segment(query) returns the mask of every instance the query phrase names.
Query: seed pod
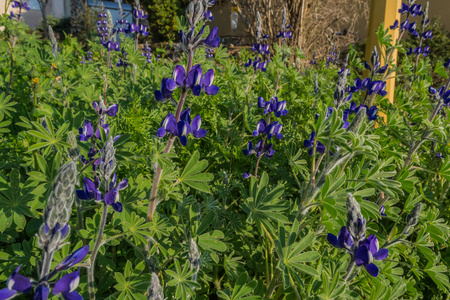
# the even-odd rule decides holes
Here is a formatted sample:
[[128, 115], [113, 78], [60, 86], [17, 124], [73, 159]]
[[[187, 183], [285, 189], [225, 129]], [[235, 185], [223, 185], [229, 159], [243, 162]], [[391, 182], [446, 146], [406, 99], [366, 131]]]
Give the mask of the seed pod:
[[156, 273], [153, 272], [151, 276], [151, 282], [150, 286], [148, 290], [148, 300], [164, 300], [163, 290], [160, 284], [159, 279]]
[[409, 215], [407, 216], [406, 220], [407, 224], [404, 229], [402, 233], [406, 236], [410, 234], [412, 229], [417, 225], [419, 216], [422, 208], [422, 203], [418, 203], [411, 211]]
[[78, 157], [80, 153], [77, 145], [77, 141], [75, 135], [72, 133], [74, 132], [69, 132], [68, 137], [68, 143], [72, 146], [68, 150], [69, 157], [73, 160], [77, 160]]
[[197, 278], [200, 267], [201, 262], [200, 258], [201, 254], [198, 250], [198, 248], [196, 242], [191, 238], [190, 242], [189, 259], [190, 264], [190, 268], [195, 270], [194, 274], [192, 276], [192, 280], [197, 282]]
[[347, 226], [348, 230], [352, 236], [353, 240], [357, 243], [361, 241], [365, 238], [366, 224], [366, 219], [362, 216], [359, 203], [356, 200], [351, 193], [348, 193], [347, 198]]

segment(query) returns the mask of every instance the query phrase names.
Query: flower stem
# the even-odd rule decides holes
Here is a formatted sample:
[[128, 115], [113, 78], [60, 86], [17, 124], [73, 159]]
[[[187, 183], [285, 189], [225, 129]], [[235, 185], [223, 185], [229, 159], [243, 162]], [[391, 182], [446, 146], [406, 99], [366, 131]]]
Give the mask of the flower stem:
[[105, 204], [103, 204], [103, 209], [99, 230], [95, 244], [91, 254], [90, 261], [90, 266], [88, 269], [88, 281], [89, 297], [91, 300], [95, 300], [95, 276], [94, 278], [95, 265], [96, 257], [98, 253], [100, 247], [102, 243], [102, 241], [104, 230], [106, 224], [106, 220], [108, 212], [108, 206]]
[[355, 265], [355, 261], [353, 257], [349, 265], [348, 266], [346, 274], [343, 276], [343, 280], [345, 280], [346, 281], [351, 274]]
[[[147, 216], [147, 221], [151, 222], [157, 205], [156, 200], [157, 192], [161, 177], [162, 173], [162, 167], [157, 163], [156, 171], [155, 174], [150, 195]], [[187, 88], [183, 88], [183, 90], [179, 100], [177, 106], [175, 117], [176, 122], [179, 121], [182, 110], [186, 97], [188, 90]], [[188, 56], [188, 65], [186, 71], [188, 75], [192, 68], [193, 63], [194, 51], [190, 49]], [[163, 154], [169, 153], [173, 145], [175, 138], [172, 134], [168, 141], [165, 149]]]

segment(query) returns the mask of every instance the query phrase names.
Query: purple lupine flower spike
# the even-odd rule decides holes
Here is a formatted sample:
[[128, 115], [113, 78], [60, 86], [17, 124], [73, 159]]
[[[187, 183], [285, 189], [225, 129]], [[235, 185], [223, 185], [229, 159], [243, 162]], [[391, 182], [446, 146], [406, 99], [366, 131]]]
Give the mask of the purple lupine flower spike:
[[265, 119], [261, 119], [258, 123], [256, 127], [256, 130], [253, 131], [253, 136], [257, 136], [261, 133], [264, 133], [267, 126], [267, 124], [265, 120]]
[[56, 270], [66, 270], [71, 267], [84, 260], [89, 251], [89, 244], [85, 246], [80, 248], [76, 250], [66, 257], [55, 269]]
[[61, 294], [62, 297], [66, 300], [81, 300], [83, 299], [81, 295], [76, 291], [77, 286], [78, 287], [80, 279], [80, 271], [79, 269], [76, 271], [63, 276], [55, 285], [53, 288], [53, 294], [56, 295]]

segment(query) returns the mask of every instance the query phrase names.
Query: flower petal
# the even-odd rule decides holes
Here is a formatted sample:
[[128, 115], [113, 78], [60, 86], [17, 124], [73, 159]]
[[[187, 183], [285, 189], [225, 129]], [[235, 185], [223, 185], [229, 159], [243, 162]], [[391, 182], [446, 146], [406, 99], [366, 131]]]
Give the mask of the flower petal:
[[381, 249], [373, 255], [374, 259], [379, 260], [383, 260], [388, 257], [389, 253], [389, 250], [384, 248]]
[[0, 300], [7, 300], [12, 298], [17, 292], [18, 291], [7, 289], [9, 288], [5, 288], [1, 290], [0, 291]]
[[370, 264], [366, 264], [365, 267], [366, 271], [373, 277], [377, 277], [379, 272], [379, 269], [375, 264], [371, 263]]
[[327, 238], [328, 242], [335, 247], [340, 248], [338, 241], [338, 238], [334, 235], [330, 233], [328, 233]]
[[80, 270], [78, 269], [77, 271], [64, 275], [60, 280], [56, 282], [54, 287], [53, 288], [53, 294], [56, 295], [59, 293], [63, 293], [70, 292], [74, 290], [78, 287], [80, 276]]

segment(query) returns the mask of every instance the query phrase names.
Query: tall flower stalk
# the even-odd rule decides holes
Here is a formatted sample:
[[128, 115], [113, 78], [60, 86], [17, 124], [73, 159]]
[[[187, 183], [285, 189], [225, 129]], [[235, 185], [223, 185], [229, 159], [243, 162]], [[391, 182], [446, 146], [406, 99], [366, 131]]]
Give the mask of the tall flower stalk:
[[[195, 96], [199, 96], [202, 91], [210, 95], [214, 95], [218, 93], [219, 88], [212, 84], [214, 79], [214, 71], [211, 69], [204, 74], [200, 64], [193, 65], [194, 53], [201, 47], [213, 49], [219, 46], [220, 40], [217, 27], [212, 28], [208, 36], [203, 39], [203, 35], [206, 24], [197, 30], [200, 20], [210, 20], [208, 10], [213, 5], [213, 1], [207, 0], [200, 1], [196, 0], [191, 1], [186, 11], [186, 18], [190, 27], [187, 32], [180, 31], [181, 47], [188, 57], [186, 70], [182, 65], [177, 65], [173, 72], [173, 78], [163, 78], [161, 85], [161, 90], [154, 91], [156, 100], [162, 103], [169, 101], [174, 102], [176, 106], [175, 115], [169, 113], [161, 123], [161, 127], [158, 131], [157, 136], [162, 137], [169, 133], [169, 138], [163, 153], [169, 153], [177, 136], [184, 147], [187, 142], [187, 136], [192, 133], [194, 137], [201, 138], [206, 135], [206, 131], [200, 129], [201, 119], [199, 115], [194, 118], [191, 124], [190, 108], [183, 110], [187, 95], [190, 89]], [[158, 202], [157, 195], [162, 173], [162, 167], [157, 163], [150, 196], [147, 216], [147, 220], [151, 223]], [[181, 94], [177, 102], [173, 97], [173, 93], [176, 88], [181, 88]]]

